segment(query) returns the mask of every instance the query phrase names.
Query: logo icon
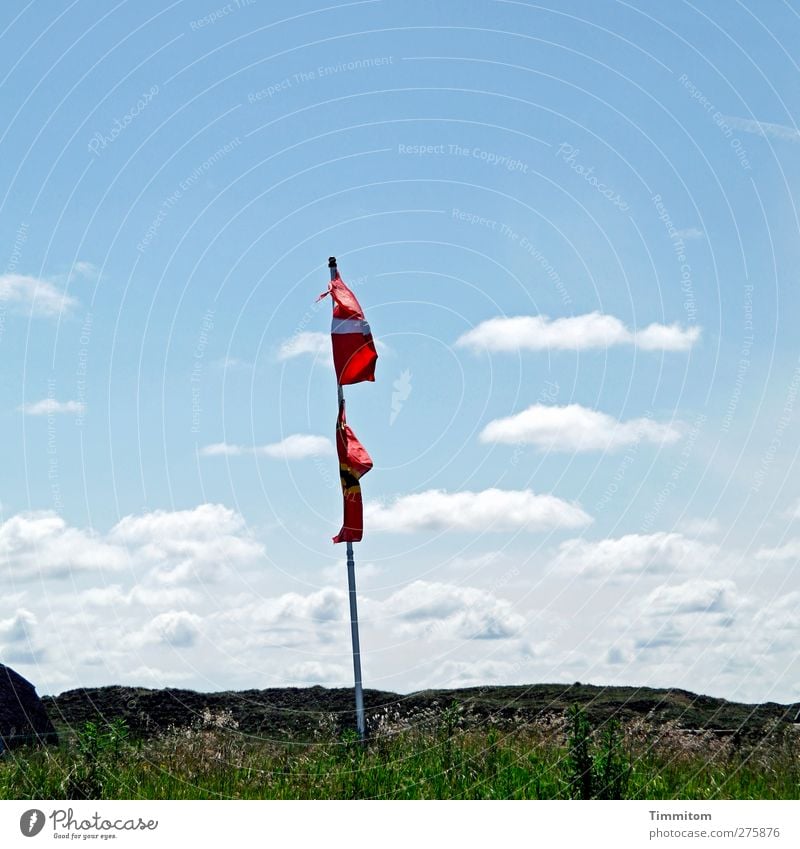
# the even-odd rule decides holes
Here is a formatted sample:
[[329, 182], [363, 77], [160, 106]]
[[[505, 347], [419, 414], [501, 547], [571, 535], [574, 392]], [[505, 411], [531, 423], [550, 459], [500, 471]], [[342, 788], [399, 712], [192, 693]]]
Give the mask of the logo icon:
[[24, 836], [31, 837], [38, 835], [42, 830], [45, 824], [45, 815], [41, 810], [35, 809], [31, 809], [24, 812], [20, 819], [20, 830]]

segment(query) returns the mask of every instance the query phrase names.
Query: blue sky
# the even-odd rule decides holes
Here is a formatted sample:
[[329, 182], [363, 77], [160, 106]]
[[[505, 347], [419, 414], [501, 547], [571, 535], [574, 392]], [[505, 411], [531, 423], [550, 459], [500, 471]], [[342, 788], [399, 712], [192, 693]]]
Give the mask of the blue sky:
[[676, 686], [745, 700], [798, 700], [800, 489], [795, 472], [800, 365], [796, 337], [800, 154], [797, 3], [693, 3], [561, 2], [402, 3], [126, 2], [103, 7], [76, 3], [5, 3], [0, 21], [0, 148], [0, 352], [0, 431], [6, 448], [2, 491], [0, 657], [48, 692], [107, 682], [219, 689], [351, 681], [343, 552], [329, 542], [341, 522], [341, 498], [332, 448], [337, 393], [329, 354], [326, 259], [332, 253], [359, 298], [381, 348], [376, 383], [348, 387], [348, 419], [376, 462], [363, 484], [368, 524], [358, 552], [365, 682], [386, 689], [555, 681]]

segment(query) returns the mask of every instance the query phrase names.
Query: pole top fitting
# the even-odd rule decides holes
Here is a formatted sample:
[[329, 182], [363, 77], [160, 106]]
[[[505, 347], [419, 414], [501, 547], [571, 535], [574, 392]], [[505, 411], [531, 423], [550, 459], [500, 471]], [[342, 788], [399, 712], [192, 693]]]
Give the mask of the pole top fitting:
[[337, 264], [336, 257], [330, 256], [328, 262], [328, 267], [331, 268], [336, 268]]

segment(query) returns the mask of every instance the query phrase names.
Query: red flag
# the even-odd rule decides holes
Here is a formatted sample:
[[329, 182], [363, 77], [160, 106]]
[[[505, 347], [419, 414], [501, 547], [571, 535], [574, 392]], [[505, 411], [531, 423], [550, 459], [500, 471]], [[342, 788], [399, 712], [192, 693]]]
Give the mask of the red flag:
[[337, 271], [334, 279], [330, 281], [328, 292], [319, 297], [330, 294], [334, 303], [331, 333], [334, 364], [338, 383], [343, 386], [364, 381], [374, 381], [375, 363], [377, 359], [377, 354], [369, 325], [366, 320], [362, 309], [355, 296], [342, 280]]
[[369, 455], [346, 422], [344, 405], [344, 401], [340, 405], [337, 421], [336, 436], [337, 452], [340, 465], [340, 474], [344, 503], [344, 514], [343, 525], [338, 535], [332, 539], [334, 543], [361, 541], [363, 534], [363, 507], [360, 483], [360, 478], [372, 468], [373, 464]]

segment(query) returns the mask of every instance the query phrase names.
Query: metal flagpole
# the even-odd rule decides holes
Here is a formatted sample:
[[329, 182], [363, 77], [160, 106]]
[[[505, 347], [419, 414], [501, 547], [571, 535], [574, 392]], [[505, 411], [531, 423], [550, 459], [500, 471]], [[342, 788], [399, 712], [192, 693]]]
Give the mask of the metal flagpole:
[[[349, 541], [346, 545], [348, 585], [354, 677], [356, 718], [358, 731], [362, 741], [366, 740], [366, 730], [363, 699], [357, 605], [353, 543]], [[328, 262], [331, 281], [336, 278], [338, 271], [335, 257], [330, 257]], [[339, 409], [340, 413], [344, 403], [344, 396], [342, 384], [337, 384]]]

